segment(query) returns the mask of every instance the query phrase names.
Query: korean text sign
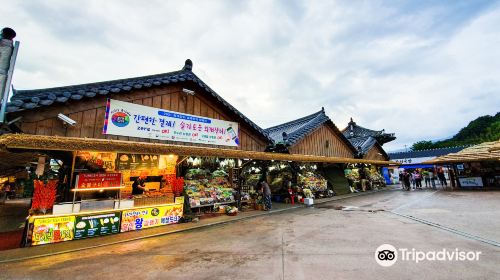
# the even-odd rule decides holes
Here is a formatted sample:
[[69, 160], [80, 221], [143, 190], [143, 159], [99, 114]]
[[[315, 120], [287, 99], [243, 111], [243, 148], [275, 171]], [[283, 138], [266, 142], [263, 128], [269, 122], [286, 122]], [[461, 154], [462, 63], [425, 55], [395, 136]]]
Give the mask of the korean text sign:
[[177, 223], [183, 214], [183, 204], [174, 204], [170, 205], [156, 207], [142, 208], [124, 211], [122, 213], [121, 232], [136, 230], [170, 224]]
[[238, 147], [239, 143], [238, 135], [239, 131], [238, 123], [214, 119], [160, 109], [116, 100], [108, 99], [106, 110], [105, 121], [103, 129], [103, 134], [107, 134], [164, 140], [206, 144]]
[[121, 187], [121, 179], [122, 173], [82, 173], [78, 175], [77, 174], [76, 189], [96, 189], [112, 187]]
[[63, 216], [61, 217], [39, 218], [34, 218], [34, 225], [32, 239], [32, 245], [37, 245], [53, 243], [65, 241], [73, 240], [74, 236], [74, 232], [75, 216]]

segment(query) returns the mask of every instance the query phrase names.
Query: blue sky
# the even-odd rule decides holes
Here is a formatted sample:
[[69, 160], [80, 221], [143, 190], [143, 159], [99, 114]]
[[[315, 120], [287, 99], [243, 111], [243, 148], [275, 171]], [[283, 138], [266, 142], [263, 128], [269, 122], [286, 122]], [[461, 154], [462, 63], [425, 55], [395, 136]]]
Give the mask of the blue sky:
[[181, 68], [186, 58], [193, 59], [195, 73], [227, 100], [259, 125], [265, 128], [315, 112], [323, 107], [339, 128], [345, 127], [350, 117], [362, 126], [396, 133], [397, 140], [384, 146], [388, 150], [400, 148], [422, 139], [439, 139], [451, 136], [477, 116], [496, 113], [500, 107], [500, 6], [498, 1], [116, 1], [2, 1], [0, 24], [16, 29], [21, 46], [13, 81], [17, 89], [42, 88], [138, 76], [173, 71]]

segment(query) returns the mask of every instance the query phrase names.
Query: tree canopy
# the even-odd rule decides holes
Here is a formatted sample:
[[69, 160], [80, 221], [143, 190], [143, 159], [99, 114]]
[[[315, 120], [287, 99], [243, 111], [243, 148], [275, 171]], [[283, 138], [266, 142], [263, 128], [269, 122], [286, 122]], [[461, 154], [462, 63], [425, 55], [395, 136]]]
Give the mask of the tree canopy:
[[424, 140], [414, 143], [411, 148], [414, 151], [450, 147], [472, 145], [490, 141], [496, 141], [500, 139], [500, 111], [494, 116], [487, 115], [479, 117], [471, 122], [465, 127], [460, 130], [456, 135], [449, 139], [434, 142], [429, 140]]

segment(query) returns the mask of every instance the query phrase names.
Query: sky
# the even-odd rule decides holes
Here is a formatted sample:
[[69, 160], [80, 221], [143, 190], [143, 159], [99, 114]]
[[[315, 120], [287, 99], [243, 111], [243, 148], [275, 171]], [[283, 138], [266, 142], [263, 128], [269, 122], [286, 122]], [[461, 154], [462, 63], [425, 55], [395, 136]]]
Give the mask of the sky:
[[86, 1], [19, 1], [3, 0], [0, 6], [0, 26], [8, 26], [16, 30], [21, 43], [13, 79], [15, 89], [37, 89], [133, 77], [181, 70], [187, 57], [193, 61], [193, 72], [225, 99], [261, 127], [265, 128], [305, 116], [325, 108], [326, 113], [340, 129], [346, 127], [351, 116], [360, 126], [395, 133], [398, 139], [383, 146], [388, 151], [403, 148], [417, 141], [449, 138], [476, 117], [500, 112], [500, 1], [469, 1], [301, 1], [297, 0], [269, 1], [132, 1], [128, 0]]

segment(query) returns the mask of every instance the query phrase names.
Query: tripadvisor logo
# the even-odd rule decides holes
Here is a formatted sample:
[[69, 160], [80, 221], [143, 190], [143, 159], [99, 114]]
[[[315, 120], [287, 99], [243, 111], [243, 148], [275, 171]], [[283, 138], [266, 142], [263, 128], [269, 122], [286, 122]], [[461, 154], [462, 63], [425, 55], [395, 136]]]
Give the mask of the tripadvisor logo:
[[442, 249], [438, 251], [420, 251], [415, 249], [401, 248], [397, 249], [393, 246], [389, 244], [383, 244], [376, 249], [375, 254], [375, 259], [378, 264], [384, 267], [388, 267], [394, 265], [397, 261], [399, 256], [400, 261], [408, 261], [417, 263], [424, 261], [478, 261], [482, 251], [463, 251], [456, 248], [454, 250]]
[[378, 264], [384, 267], [388, 267], [394, 265], [396, 262], [398, 258], [398, 253], [395, 247], [389, 244], [383, 244], [378, 247], [375, 252], [375, 259]]

